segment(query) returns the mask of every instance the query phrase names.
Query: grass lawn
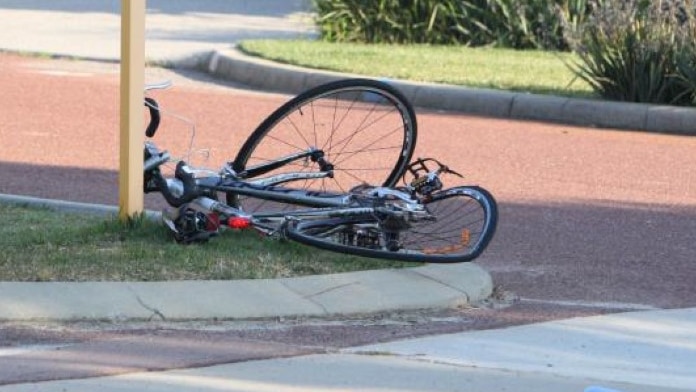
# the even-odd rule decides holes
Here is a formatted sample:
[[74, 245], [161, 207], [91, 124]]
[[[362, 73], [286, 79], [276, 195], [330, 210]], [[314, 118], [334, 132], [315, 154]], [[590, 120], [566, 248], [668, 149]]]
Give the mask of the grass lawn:
[[487, 48], [471, 48], [459, 46], [397, 45], [337, 44], [308, 40], [251, 40], [240, 43], [240, 49], [248, 54], [280, 62], [318, 69], [353, 73], [375, 77], [395, 78], [423, 82], [443, 83], [481, 88], [486, 88], [580, 97], [589, 97], [593, 94], [587, 83], [575, 77], [569, 65], [578, 59], [574, 54]]
[[348, 256], [319, 250], [294, 243], [261, 238], [255, 231], [226, 232], [205, 244], [181, 245], [174, 241], [165, 227], [159, 222], [143, 220], [131, 225], [122, 224], [117, 219], [94, 215], [57, 212], [49, 209], [0, 204], [0, 215], [5, 219], [0, 229], [0, 281], [152, 281], [194, 279], [258, 279], [332, 273], [392, 267], [403, 267], [416, 265], [411, 264]]

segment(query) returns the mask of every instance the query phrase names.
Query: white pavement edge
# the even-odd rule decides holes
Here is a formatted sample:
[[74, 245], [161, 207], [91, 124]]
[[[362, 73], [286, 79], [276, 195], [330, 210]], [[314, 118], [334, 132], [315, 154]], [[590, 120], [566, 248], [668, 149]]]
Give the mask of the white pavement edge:
[[584, 378], [620, 383], [689, 390], [696, 388], [696, 308], [626, 313], [563, 320], [502, 329], [452, 334], [346, 349], [348, 353], [378, 353], [429, 362], [482, 369], [501, 370], [533, 374], [545, 374], [557, 377]]
[[[482, 301], [492, 295], [493, 285], [490, 274], [475, 263], [448, 265], [430, 265], [414, 268], [373, 270], [347, 273], [276, 279], [217, 281], [126, 282], [0, 282], [0, 320], [65, 320], [96, 319], [109, 320], [142, 319], [184, 320], [197, 319], [231, 319], [367, 313], [424, 308], [449, 308], [467, 305]], [[117, 207], [0, 194], [0, 202], [24, 204], [78, 212], [114, 214]]]
[[495, 330], [467, 332], [345, 349], [337, 353], [245, 362], [193, 369], [133, 373], [110, 377], [25, 384], [0, 387], [1, 391], [67, 391], [76, 392], [100, 390], [104, 392], [145, 390], [155, 392], [221, 391], [282, 392], [354, 391], [385, 392], [390, 391], [413, 392], [465, 391], [474, 392], [587, 392], [591, 391], [654, 392], [693, 392], [696, 381], [693, 365], [696, 361], [696, 309], [675, 310], [628, 313], [566, 320]]

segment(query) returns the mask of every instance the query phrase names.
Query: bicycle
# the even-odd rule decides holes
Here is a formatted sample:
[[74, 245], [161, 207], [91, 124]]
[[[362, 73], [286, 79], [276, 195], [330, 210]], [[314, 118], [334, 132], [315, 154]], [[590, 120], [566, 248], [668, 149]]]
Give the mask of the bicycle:
[[[396, 88], [384, 82], [367, 79], [347, 79], [320, 85], [296, 96], [280, 107], [261, 123], [242, 146], [234, 160], [226, 162], [219, 171], [193, 168], [183, 160], [178, 161], [173, 177], [166, 177], [160, 168], [172, 159], [169, 153], [146, 140], [144, 154], [144, 189], [146, 193], [158, 191], [175, 210], [164, 216], [164, 221], [180, 243], [207, 241], [225, 228], [241, 229], [252, 228], [266, 235], [288, 239], [327, 250], [375, 258], [432, 263], [453, 263], [473, 260], [481, 254], [491, 241], [497, 225], [497, 203], [489, 192], [479, 186], [459, 186], [444, 190], [441, 176], [462, 176], [439, 161], [429, 158], [411, 160], [417, 136], [416, 116], [412, 105]], [[145, 103], [151, 116], [145, 133], [150, 139], [160, 126], [160, 109], [156, 100], [147, 96]], [[168, 85], [150, 86], [147, 90], [168, 87]]]

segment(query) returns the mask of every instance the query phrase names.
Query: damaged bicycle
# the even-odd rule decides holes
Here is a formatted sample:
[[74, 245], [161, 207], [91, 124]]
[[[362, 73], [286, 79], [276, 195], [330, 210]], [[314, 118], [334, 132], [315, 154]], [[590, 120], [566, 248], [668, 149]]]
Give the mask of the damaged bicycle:
[[[265, 235], [281, 238], [332, 251], [373, 258], [426, 263], [459, 263], [473, 260], [485, 250], [495, 233], [498, 215], [496, 201], [489, 191], [475, 185], [444, 187], [447, 178], [463, 178], [461, 174], [434, 158], [413, 158], [417, 137], [417, 122], [413, 106], [397, 88], [385, 82], [368, 79], [346, 79], [320, 85], [295, 96], [265, 119], [242, 145], [236, 156], [216, 169], [194, 167], [184, 160], [177, 160], [150, 140], [146, 141], [144, 152], [144, 192], [160, 192], [171, 209], [162, 217], [178, 242], [187, 243], [207, 241], [226, 230], [254, 229]], [[162, 109], [148, 91], [169, 87], [162, 84], [148, 87], [145, 103], [151, 117], [145, 134], [151, 139], [160, 127]], [[165, 175], [162, 166], [175, 164], [174, 175]]]

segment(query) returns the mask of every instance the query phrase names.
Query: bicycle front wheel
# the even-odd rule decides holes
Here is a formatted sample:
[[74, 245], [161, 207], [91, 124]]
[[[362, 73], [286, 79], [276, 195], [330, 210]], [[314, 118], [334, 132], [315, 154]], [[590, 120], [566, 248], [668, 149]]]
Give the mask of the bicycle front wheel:
[[[411, 158], [416, 144], [417, 129], [416, 116], [411, 104], [398, 90], [386, 83], [367, 79], [347, 79], [318, 86], [295, 97], [279, 108], [260, 124], [239, 151], [233, 163], [234, 170], [240, 174], [244, 169], [312, 148], [323, 151], [324, 159], [334, 166], [333, 177], [308, 180], [297, 180], [288, 185], [293, 188], [336, 193], [346, 193], [356, 186], [365, 184], [387, 186], [393, 186], [399, 180]], [[250, 213], [258, 212], [281, 211], [294, 208], [286, 203], [271, 202], [228, 193], [228, 204], [235, 205]], [[317, 163], [308, 159], [287, 165], [265, 174], [263, 177], [292, 172], [308, 173], [320, 171]]]
[[472, 186], [454, 188], [437, 193], [425, 205], [432, 218], [411, 223], [410, 227], [397, 233], [391, 233], [381, 228], [375, 218], [337, 218], [301, 221], [288, 228], [288, 237], [301, 243], [333, 251], [375, 258], [428, 263], [455, 263], [471, 261], [480, 255], [488, 245], [493, 237], [497, 224], [497, 204], [492, 195], [483, 188]]

